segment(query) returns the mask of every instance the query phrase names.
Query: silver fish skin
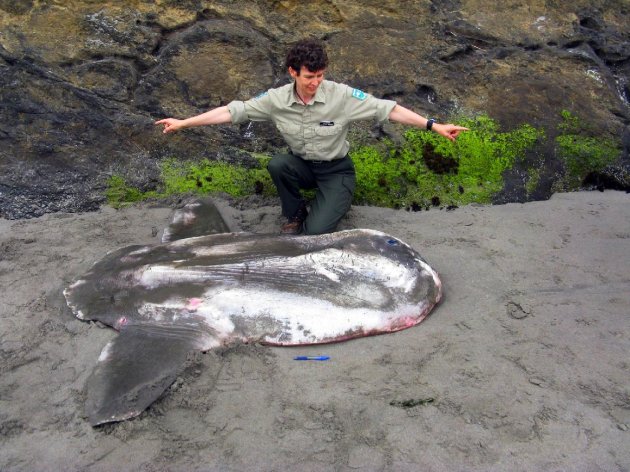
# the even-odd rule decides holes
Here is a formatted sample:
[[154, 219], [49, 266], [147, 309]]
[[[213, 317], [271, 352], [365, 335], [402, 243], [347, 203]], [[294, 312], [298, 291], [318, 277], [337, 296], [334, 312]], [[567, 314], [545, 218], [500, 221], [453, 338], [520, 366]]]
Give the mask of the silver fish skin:
[[112, 253], [66, 291], [68, 302], [79, 318], [97, 320], [119, 329], [133, 325], [153, 324], [159, 326], [197, 324], [208, 333], [208, 344], [200, 344], [207, 349], [236, 340], [247, 342], [254, 341], [277, 345], [296, 345], [335, 342], [358, 336], [395, 331], [418, 324], [441, 298], [441, 283], [436, 272], [407, 244], [384, 233], [371, 230], [350, 230], [325, 235], [311, 236], [283, 236], [242, 233], [222, 234], [188, 238], [161, 245], [129, 248]]
[[77, 317], [86, 320], [97, 320], [118, 330], [121, 334], [104, 348], [95, 371], [88, 383], [88, 414], [92, 425], [129, 418], [140, 413], [171, 383], [189, 351], [210, 349], [239, 342], [256, 342], [280, 346], [320, 344], [401, 330], [419, 324], [442, 298], [442, 285], [437, 274], [413, 248], [396, 238], [374, 230], [356, 229], [317, 236], [286, 236], [243, 233], [227, 233], [187, 238], [151, 246], [133, 246], [112, 252], [94, 265], [90, 271], [65, 290], [66, 301]]

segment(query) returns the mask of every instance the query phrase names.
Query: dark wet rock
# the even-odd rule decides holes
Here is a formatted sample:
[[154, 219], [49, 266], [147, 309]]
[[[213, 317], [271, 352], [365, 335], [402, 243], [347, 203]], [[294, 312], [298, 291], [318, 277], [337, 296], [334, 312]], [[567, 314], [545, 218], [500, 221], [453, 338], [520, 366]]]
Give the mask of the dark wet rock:
[[[245, 152], [271, 153], [285, 147], [274, 127], [265, 123], [192, 129], [165, 138], [152, 122], [167, 115], [189, 116], [236, 99], [245, 99], [287, 81], [282, 61], [287, 47], [306, 32], [327, 42], [331, 63], [328, 76], [440, 119], [459, 114], [487, 113], [507, 131], [526, 123], [543, 128], [553, 140], [563, 108], [588, 120], [593, 134], [619, 139], [630, 120], [630, 34], [628, 5], [623, 0], [527, 3], [518, 5], [473, 0], [417, 2], [282, 2], [204, 1], [141, 3], [75, 1], [60, 3], [0, 0], [0, 216], [12, 218], [34, 217], [48, 212], [91, 210], [102, 204], [108, 176], [120, 175], [145, 191], [156, 187], [159, 174], [158, 163], [164, 158], [195, 160], [204, 158], [255, 165]], [[551, 146], [541, 147], [505, 175], [506, 186], [494, 202], [518, 201], [549, 196], [563, 169]], [[628, 184], [624, 166], [614, 166], [588, 178], [587, 186], [614, 188]], [[401, 128], [363, 124], [360, 135], [369, 143], [385, 137], [400, 139]], [[538, 186], [525, 192], [523, 175], [533, 165], [542, 166]], [[626, 142], [621, 161], [627, 162], [628, 146]]]
[[33, 0], [0, 0], [0, 9], [10, 14], [19, 15], [27, 13], [33, 6]]
[[138, 74], [134, 65], [125, 60], [117, 59], [103, 59], [101, 60], [89, 61], [75, 66], [69, 69], [69, 79], [75, 86], [87, 88], [102, 97], [122, 102], [128, 101], [131, 98], [137, 84]]
[[592, 172], [587, 175], [584, 180], [584, 186], [596, 189], [603, 192], [605, 189], [618, 190], [630, 192], [630, 165], [627, 164], [623, 164], [618, 166], [609, 166], [598, 172]]
[[622, 153], [621, 160], [623, 164], [630, 164], [630, 126], [626, 126], [622, 134]]

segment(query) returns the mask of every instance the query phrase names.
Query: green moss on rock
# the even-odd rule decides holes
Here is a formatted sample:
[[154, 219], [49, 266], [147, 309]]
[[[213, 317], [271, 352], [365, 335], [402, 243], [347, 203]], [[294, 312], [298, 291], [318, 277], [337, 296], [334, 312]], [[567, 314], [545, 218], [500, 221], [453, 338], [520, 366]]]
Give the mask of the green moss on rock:
[[381, 205], [396, 207], [420, 207], [491, 202], [492, 196], [504, 187], [503, 172], [514, 165], [515, 161], [524, 157], [526, 151], [534, 146], [544, 135], [543, 131], [526, 124], [510, 132], [501, 132], [497, 122], [483, 115], [457, 121], [471, 130], [461, 134], [454, 143], [436, 134], [414, 129], [408, 130], [404, 135], [404, 142], [398, 147], [386, 146], [386, 152], [370, 146], [362, 147], [351, 154], [357, 170], [358, 186], [355, 198], [357, 203]]
[[270, 158], [255, 156], [261, 166], [253, 169], [205, 159], [200, 161], [182, 161], [175, 159], [166, 159], [160, 163], [161, 183], [158, 189], [154, 191], [144, 192], [127, 184], [122, 176], [113, 176], [108, 179], [107, 184], [106, 197], [109, 204], [116, 207], [151, 198], [163, 198], [173, 195], [189, 193], [208, 194], [221, 192], [237, 197], [254, 194], [275, 195], [275, 188], [266, 169], [266, 163]]
[[137, 188], [128, 185], [122, 176], [114, 175], [109, 177], [106, 183], [107, 187], [105, 194], [108, 203], [116, 208], [146, 199], [147, 195]]
[[190, 192], [204, 194], [223, 192], [236, 197], [254, 194], [254, 193], [273, 194], [274, 188], [265, 165], [258, 168], [251, 169], [222, 162], [210, 161], [206, 159], [196, 162], [179, 161], [174, 159], [167, 159], [160, 165], [163, 188], [162, 192], [165, 196], [174, 194]]
[[[364, 146], [351, 153], [357, 175], [357, 185], [354, 203], [399, 208], [420, 208], [432, 206], [446, 206], [473, 203], [490, 203], [493, 196], [504, 187], [503, 174], [545, 135], [543, 131], [526, 124], [510, 132], [502, 132], [496, 122], [487, 116], [456, 120], [471, 130], [464, 133], [453, 143], [434, 133], [413, 129], [405, 132], [403, 142], [397, 145], [387, 141], [375, 146]], [[122, 177], [111, 177], [108, 182], [107, 198], [109, 203], [116, 206], [150, 197], [165, 197], [170, 195], [190, 192], [202, 194], [224, 192], [236, 197], [254, 194], [275, 195], [275, 188], [266, 169], [269, 157], [254, 156], [261, 164], [256, 168], [247, 168], [206, 159], [199, 161], [164, 160], [160, 166], [162, 183], [157, 191], [145, 193], [127, 185]], [[307, 197], [313, 194], [306, 192]]]
[[555, 140], [558, 153], [566, 167], [566, 174], [563, 183], [566, 189], [571, 190], [577, 189], [591, 172], [598, 172], [617, 161], [620, 155], [620, 142], [608, 137], [592, 136], [588, 127], [584, 122], [567, 110], [562, 110], [562, 121], [558, 127], [561, 133]]

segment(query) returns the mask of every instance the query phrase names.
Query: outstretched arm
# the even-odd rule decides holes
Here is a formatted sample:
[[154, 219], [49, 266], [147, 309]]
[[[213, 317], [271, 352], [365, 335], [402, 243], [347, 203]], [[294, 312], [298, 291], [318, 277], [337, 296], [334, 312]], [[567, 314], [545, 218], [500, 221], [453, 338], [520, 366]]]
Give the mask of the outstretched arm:
[[[407, 125], [415, 126], [419, 128], [426, 129], [428, 119], [398, 104], [390, 111], [389, 120]], [[453, 142], [462, 131], [466, 131], [469, 129], [451, 124], [446, 124], [434, 123], [431, 130], [436, 132], [442, 136], [452, 141]]]
[[231, 123], [232, 119], [227, 106], [223, 106], [211, 110], [202, 114], [182, 120], [171, 118], [163, 119], [155, 122], [156, 125], [164, 125], [163, 133], [170, 133], [185, 128], [199, 126]]

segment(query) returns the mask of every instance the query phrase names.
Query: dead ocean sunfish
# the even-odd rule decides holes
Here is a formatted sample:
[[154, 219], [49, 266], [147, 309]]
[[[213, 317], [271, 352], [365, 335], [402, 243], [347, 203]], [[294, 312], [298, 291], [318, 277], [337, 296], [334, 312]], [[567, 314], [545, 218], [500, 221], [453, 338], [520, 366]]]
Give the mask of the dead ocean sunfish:
[[[378, 231], [357, 229], [315, 236], [290, 236], [241, 233], [225, 233], [176, 239], [180, 233], [190, 235], [189, 228], [195, 221], [195, 212], [214, 207], [208, 202], [178, 211], [174, 223], [165, 235], [174, 241], [154, 245], [126, 247], [109, 253], [64, 291], [69, 306], [79, 319], [99, 321], [119, 331], [119, 335], [105, 346], [88, 381], [86, 410], [91, 425], [124, 420], [138, 415], [160, 396], [177, 377], [192, 350], [204, 351], [238, 342], [256, 342], [278, 346], [289, 346], [328, 343], [405, 329], [421, 322], [441, 297], [441, 283], [436, 273], [413, 248], [398, 239]], [[210, 216], [217, 224], [201, 226], [203, 230], [220, 231], [227, 228], [216, 209]]]

